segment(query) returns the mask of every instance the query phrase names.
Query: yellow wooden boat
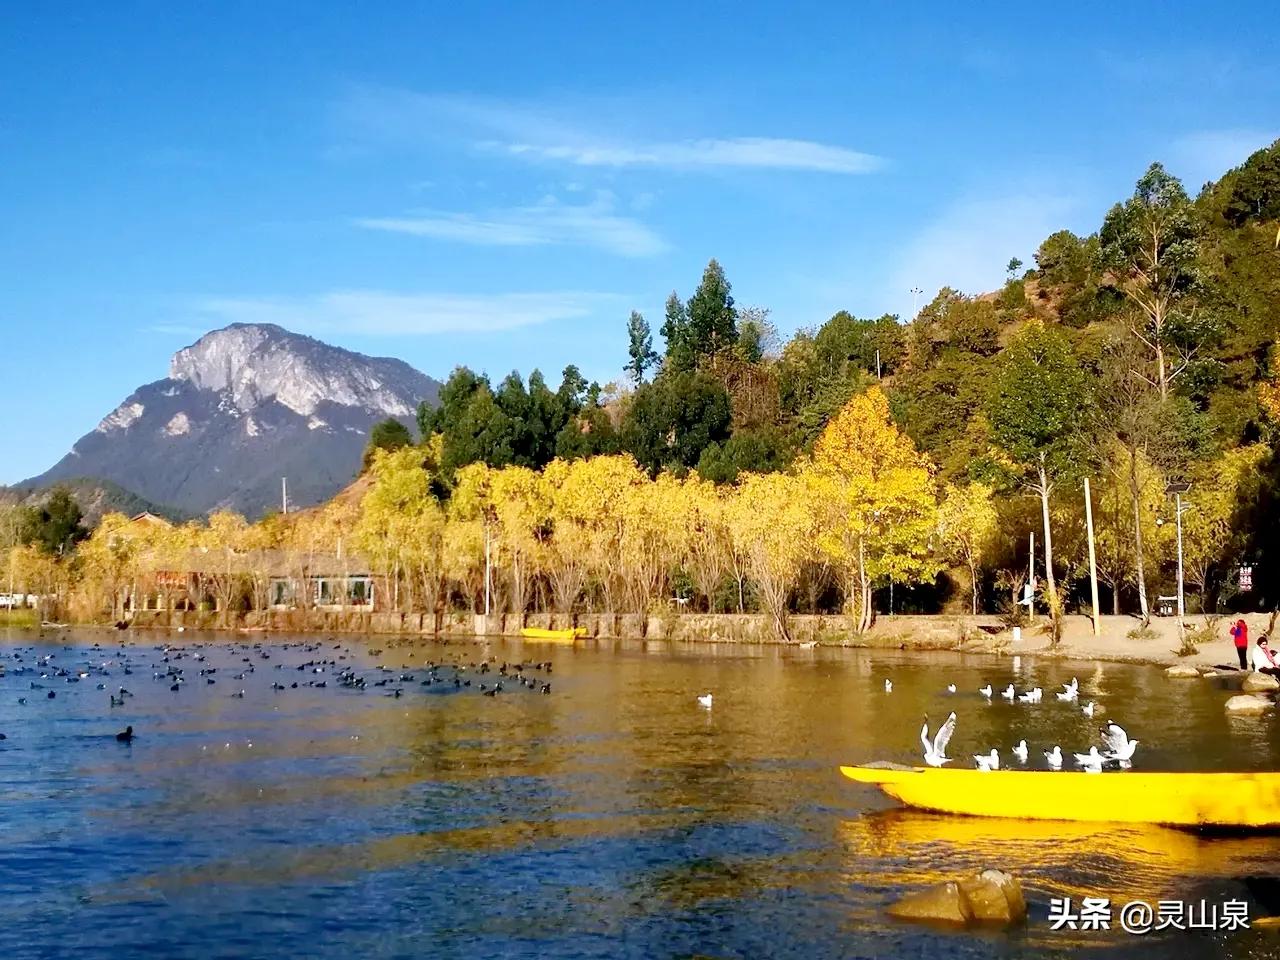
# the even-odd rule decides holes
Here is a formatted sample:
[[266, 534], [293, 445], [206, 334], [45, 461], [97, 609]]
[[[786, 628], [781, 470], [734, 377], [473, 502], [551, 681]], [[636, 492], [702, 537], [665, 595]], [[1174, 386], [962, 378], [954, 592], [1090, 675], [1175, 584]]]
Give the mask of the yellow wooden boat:
[[841, 766], [841, 772], [851, 780], [878, 786], [884, 793], [911, 806], [944, 813], [1022, 819], [1140, 823], [1185, 827], [1236, 829], [1280, 829], [1280, 773], [1112, 772], [1097, 774], [1078, 772], [920, 768], [893, 765]]
[[562, 642], [571, 643], [575, 640], [586, 636], [586, 628], [580, 627], [561, 629], [550, 629], [527, 627], [521, 629], [521, 636], [526, 639], [554, 642]]

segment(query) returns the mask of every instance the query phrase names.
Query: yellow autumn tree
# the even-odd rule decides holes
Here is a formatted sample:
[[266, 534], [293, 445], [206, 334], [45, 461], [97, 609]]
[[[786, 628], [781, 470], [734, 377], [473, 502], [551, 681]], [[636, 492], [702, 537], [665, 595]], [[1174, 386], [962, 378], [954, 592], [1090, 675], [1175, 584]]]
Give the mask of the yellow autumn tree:
[[626, 488], [616, 507], [622, 516], [621, 567], [631, 611], [637, 613], [647, 613], [651, 603], [663, 594], [668, 575], [678, 553], [677, 544], [687, 533], [671, 522], [671, 507], [679, 502], [681, 496], [679, 480], [664, 471], [655, 481], [630, 485]]
[[77, 548], [77, 557], [81, 567], [82, 586], [86, 587], [96, 614], [102, 601], [109, 601], [111, 620], [117, 621], [123, 618], [125, 601], [129, 588], [137, 577], [138, 546], [131, 532], [129, 519], [121, 513], [113, 512], [104, 515], [90, 537]]
[[233, 606], [238, 597], [246, 575], [246, 564], [242, 556], [249, 527], [244, 517], [232, 511], [221, 510], [210, 515], [207, 524], [198, 534], [196, 545], [203, 558], [201, 562], [202, 570], [217, 599], [221, 625], [229, 626]]
[[862, 632], [869, 628], [873, 619], [872, 586], [882, 578], [901, 584], [934, 575], [939, 565], [929, 549], [936, 529], [937, 503], [931, 463], [893, 423], [885, 394], [876, 386], [850, 400], [829, 423], [816, 442], [811, 463], [805, 466], [821, 489], [825, 516], [818, 544], [842, 575], [847, 603]]
[[1183, 497], [1184, 511], [1182, 520], [1185, 581], [1196, 587], [1203, 598], [1216, 570], [1234, 559], [1242, 544], [1233, 520], [1238, 510], [1257, 494], [1260, 486], [1260, 469], [1269, 452], [1267, 444], [1259, 443], [1224, 451], [1210, 463], [1205, 464], [1193, 481], [1191, 490]]
[[[376, 451], [370, 470], [371, 484], [361, 501], [354, 532], [355, 543], [382, 581], [391, 609], [413, 608], [413, 596], [419, 586], [430, 593], [432, 606], [439, 587], [431, 586], [432, 578], [438, 577], [443, 521], [443, 513], [430, 487], [430, 477], [423, 468], [421, 452], [412, 446], [392, 451]], [[329, 519], [320, 514], [313, 523], [319, 528]]]
[[673, 528], [683, 532], [683, 559], [694, 585], [706, 601], [708, 612], [713, 611], [716, 593], [731, 571], [733, 559], [732, 539], [727, 520], [727, 497], [723, 490], [695, 473], [690, 473], [682, 483], [683, 504], [681, 512]]
[[776, 473], [772, 474], [744, 474], [728, 502], [726, 512], [734, 547], [743, 559], [745, 569], [771, 619], [775, 634], [783, 643], [792, 640], [787, 620], [790, 600], [805, 566], [812, 559], [818, 519], [815, 509], [815, 494], [821, 493], [811, 482], [812, 476]]
[[546, 566], [546, 537], [549, 530], [550, 503], [542, 476], [534, 470], [520, 466], [508, 466], [492, 472], [490, 479], [490, 509], [497, 524], [499, 555], [511, 586], [509, 594], [512, 612], [522, 618], [530, 604], [534, 584]]
[[968, 570], [971, 583], [972, 613], [978, 614], [979, 584], [978, 571], [987, 552], [991, 548], [997, 529], [998, 518], [993, 501], [993, 488], [981, 483], [972, 483], [964, 486], [946, 485], [938, 513], [938, 537], [942, 554], [953, 562], [964, 564]]

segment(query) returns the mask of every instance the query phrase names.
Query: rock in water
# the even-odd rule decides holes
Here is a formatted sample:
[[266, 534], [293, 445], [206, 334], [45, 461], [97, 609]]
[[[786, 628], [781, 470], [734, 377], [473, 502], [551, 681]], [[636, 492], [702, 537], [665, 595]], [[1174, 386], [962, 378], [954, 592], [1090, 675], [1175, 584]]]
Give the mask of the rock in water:
[[950, 924], [958, 926], [967, 926], [976, 920], [973, 907], [958, 883], [949, 881], [907, 895], [889, 907], [889, 915], [899, 919]]
[[1022, 921], [1026, 915], [1026, 905], [1020, 882], [1012, 875], [999, 870], [989, 869], [984, 871], [977, 877], [959, 882], [961, 889], [969, 901], [976, 920], [984, 922], [993, 922], [1007, 925]]
[[1224, 706], [1228, 713], [1251, 714], [1260, 714], [1272, 708], [1274, 704], [1269, 700], [1250, 694], [1229, 697]]
[[1280, 682], [1273, 676], [1253, 670], [1242, 682], [1241, 689], [1246, 692], [1268, 691], [1280, 689]]
[[989, 869], [978, 875], [937, 884], [924, 890], [908, 894], [888, 909], [889, 915], [899, 919], [937, 923], [963, 927], [981, 924], [1011, 925], [1025, 920], [1027, 909], [1021, 886], [1016, 877], [1002, 871]]
[[1165, 669], [1165, 673], [1168, 678], [1199, 678], [1200, 674], [1199, 670], [1195, 667], [1187, 664], [1176, 664]]

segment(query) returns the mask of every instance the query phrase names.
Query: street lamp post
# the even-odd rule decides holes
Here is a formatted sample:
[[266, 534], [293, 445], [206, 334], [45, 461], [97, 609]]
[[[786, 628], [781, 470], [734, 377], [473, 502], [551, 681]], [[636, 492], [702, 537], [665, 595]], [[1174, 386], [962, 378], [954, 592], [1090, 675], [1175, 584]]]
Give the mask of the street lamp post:
[[1182, 526], [1181, 519], [1183, 509], [1181, 499], [1181, 492], [1175, 492], [1176, 529], [1177, 545], [1177, 572], [1178, 588], [1177, 599], [1180, 630], [1185, 616], [1183, 553]]

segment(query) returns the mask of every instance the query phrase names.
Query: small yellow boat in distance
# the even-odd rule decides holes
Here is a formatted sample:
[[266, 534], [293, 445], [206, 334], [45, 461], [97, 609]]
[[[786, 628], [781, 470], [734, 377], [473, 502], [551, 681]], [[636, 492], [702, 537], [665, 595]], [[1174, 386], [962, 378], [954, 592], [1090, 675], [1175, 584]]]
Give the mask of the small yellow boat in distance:
[[543, 641], [572, 643], [579, 638], [585, 637], [587, 632], [585, 627], [579, 627], [564, 629], [548, 629], [528, 627], [521, 629], [521, 636], [526, 639]]
[[1181, 827], [1238, 830], [1280, 830], [1280, 773], [1180, 772], [1112, 772], [1097, 774], [1078, 772], [920, 768], [895, 765], [841, 766], [843, 775], [857, 782], [878, 786], [884, 793], [910, 806], [943, 813], [1004, 818], [1103, 822], [1146, 823]]

